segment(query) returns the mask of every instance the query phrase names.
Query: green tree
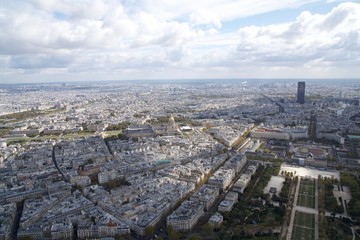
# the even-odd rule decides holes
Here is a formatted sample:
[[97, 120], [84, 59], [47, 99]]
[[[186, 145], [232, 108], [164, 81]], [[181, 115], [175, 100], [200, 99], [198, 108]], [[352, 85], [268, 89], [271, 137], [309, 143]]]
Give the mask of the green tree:
[[117, 233], [114, 237], [115, 240], [131, 240], [131, 236], [127, 235], [125, 236], [118, 234]]
[[154, 235], [155, 231], [154, 227], [152, 226], [147, 226], [145, 229], [145, 235], [150, 238], [151, 237]]
[[31, 240], [34, 238], [30, 237], [32, 236], [27, 235], [23, 236], [17, 237], [18, 240]]
[[174, 232], [173, 227], [172, 225], [168, 225], [166, 231], [166, 232], [168, 235], [172, 232]]
[[203, 234], [207, 235], [211, 235], [213, 232], [213, 226], [211, 224], [207, 223], [208, 224], [204, 224], [202, 227], [202, 230]]
[[202, 238], [198, 235], [193, 235], [188, 239], [191, 240], [202, 240]]
[[175, 232], [172, 226], [170, 225], [169, 225], [166, 230], [168, 236], [170, 240], [179, 240], [180, 238], [179, 234]]
[[179, 234], [175, 232], [172, 232], [168, 235], [169, 239], [170, 240], [179, 240], [180, 238]]

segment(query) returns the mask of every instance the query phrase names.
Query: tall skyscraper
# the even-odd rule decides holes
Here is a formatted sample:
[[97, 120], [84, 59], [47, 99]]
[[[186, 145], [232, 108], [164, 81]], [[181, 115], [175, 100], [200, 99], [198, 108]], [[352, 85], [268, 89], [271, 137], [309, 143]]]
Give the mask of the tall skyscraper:
[[298, 82], [297, 97], [297, 102], [300, 104], [304, 104], [305, 102], [305, 82]]

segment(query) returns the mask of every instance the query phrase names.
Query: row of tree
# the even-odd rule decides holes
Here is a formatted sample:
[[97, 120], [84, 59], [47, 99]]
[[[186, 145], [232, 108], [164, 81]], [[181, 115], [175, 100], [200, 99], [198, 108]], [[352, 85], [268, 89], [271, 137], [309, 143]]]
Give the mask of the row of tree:
[[[328, 211], [335, 213], [343, 213], [343, 207], [341, 203], [339, 206], [337, 200], [334, 195], [333, 193], [334, 185], [330, 183], [326, 183], [325, 186], [325, 209]], [[342, 204], [342, 202], [341, 196], [339, 199]]]
[[348, 205], [349, 209], [349, 213], [352, 217], [359, 218], [360, 218], [360, 184], [358, 180], [357, 176], [354, 175], [349, 173], [341, 172], [341, 184], [344, 185], [349, 186], [351, 192], [351, 196], [352, 198]]
[[124, 130], [125, 129], [129, 126], [130, 123], [128, 122], [120, 122], [117, 124], [112, 124], [108, 125], [108, 128], [107, 126], [106, 131]]

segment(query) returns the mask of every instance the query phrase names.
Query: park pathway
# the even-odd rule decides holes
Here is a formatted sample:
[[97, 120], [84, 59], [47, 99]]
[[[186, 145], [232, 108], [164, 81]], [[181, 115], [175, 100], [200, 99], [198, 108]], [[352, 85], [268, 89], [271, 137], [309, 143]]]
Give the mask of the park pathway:
[[315, 218], [315, 240], [318, 240], [319, 238], [319, 220], [318, 203], [318, 181], [317, 179], [313, 179], [315, 180], [315, 211], [316, 209]]
[[296, 209], [298, 199], [298, 195], [300, 186], [301, 179], [299, 179], [297, 183], [296, 188], [293, 204], [292, 210], [291, 214], [290, 223], [287, 234], [286, 238], [287, 240], [291, 240], [292, 233], [293, 229], [295, 214], [297, 207]]
[[319, 240], [319, 229], [318, 225], [319, 221], [318, 206], [318, 186], [317, 179], [314, 179], [315, 181], [315, 208], [310, 208], [301, 206], [297, 206], [299, 192], [301, 179], [299, 179], [297, 183], [294, 200], [293, 205], [290, 222], [286, 238], [287, 240], [291, 240], [292, 233], [294, 224], [295, 216], [296, 211], [315, 215], [315, 224], [314, 231], [315, 237], [314, 235], [315, 240]]

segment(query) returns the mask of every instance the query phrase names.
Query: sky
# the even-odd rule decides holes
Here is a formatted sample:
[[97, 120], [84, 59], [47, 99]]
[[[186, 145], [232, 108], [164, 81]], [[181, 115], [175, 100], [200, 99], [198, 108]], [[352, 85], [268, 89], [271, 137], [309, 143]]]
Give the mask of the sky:
[[312, 0], [135, 0], [0, 0], [0, 83], [68, 81], [152, 79], [197, 79], [250, 78], [360, 78], [360, 1]]

